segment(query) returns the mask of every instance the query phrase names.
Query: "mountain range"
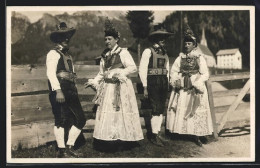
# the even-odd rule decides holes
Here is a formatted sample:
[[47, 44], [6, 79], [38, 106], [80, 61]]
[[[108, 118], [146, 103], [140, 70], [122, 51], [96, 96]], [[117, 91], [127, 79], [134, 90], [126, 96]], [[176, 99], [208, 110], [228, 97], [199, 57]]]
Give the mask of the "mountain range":
[[12, 48], [12, 64], [44, 64], [46, 55], [48, 51], [52, 48], [54, 44], [50, 41], [49, 36], [52, 31], [56, 30], [56, 25], [63, 21], [67, 23], [68, 27], [72, 27], [76, 28], [76, 33], [72, 38], [70, 44], [70, 53], [74, 56], [74, 60], [79, 61], [94, 60], [95, 57], [99, 56], [104, 49], [104, 24], [106, 17], [110, 18], [110, 19], [115, 27], [121, 34], [120, 45], [123, 47], [128, 47], [132, 45], [135, 40], [132, 36], [132, 33], [128, 26], [128, 22], [125, 17], [125, 13], [117, 11], [110, 12], [108, 11], [87, 11], [82, 12], [81, 11], [71, 14], [65, 13], [57, 15], [53, 15], [46, 13], [36, 22], [30, 23], [29, 19], [25, 16], [17, 12], [13, 12], [11, 20], [12, 24], [11, 34]]
[[[79, 11], [72, 14], [65, 13], [57, 15], [53, 15], [46, 13], [36, 22], [31, 23], [27, 17], [17, 12], [12, 12], [11, 24], [11, 31], [12, 51], [11, 49], [12, 64], [44, 64], [47, 53], [54, 45], [49, 38], [51, 32], [56, 30], [56, 26], [59, 22], [64, 21], [67, 23], [68, 27], [76, 27], [76, 32], [70, 43], [70, 51], [73, 56], [75, 61], [94, 61], [104, 49], [104, 25], [106, 17], [109, 17], [116, 28], [121, 34], [120, 45], [122, 47], [128, 47], [132, 54], [134, 60], [138, 60], [136, 55], [137, 47], [136, 41], [129, 27], [128, 21], [126, 18], [126, 12], [116, 11]], [[169, 38], [166, 42], [167, 54], [174, 60], [182, 50], [183, 29], [181, 20], [186, 17], [190, 26], [197, 38], [197, 41], [200, 42], [202, 35], [202, 30], [204, 28], [208, 47], [214, 55], [221, 49], [226, 49], [239, 48], [242, 55], [242, 61], [243, 67], [250, 68], [250, 18], [249, 11], [233, 11], [177, 11], [168, 15], [162, 23], [167, 30], [175, 33], [174, 37]], [[141, 45], [141, 52], [148, 44], [147, 39], [143, 39], [140, 41]]]

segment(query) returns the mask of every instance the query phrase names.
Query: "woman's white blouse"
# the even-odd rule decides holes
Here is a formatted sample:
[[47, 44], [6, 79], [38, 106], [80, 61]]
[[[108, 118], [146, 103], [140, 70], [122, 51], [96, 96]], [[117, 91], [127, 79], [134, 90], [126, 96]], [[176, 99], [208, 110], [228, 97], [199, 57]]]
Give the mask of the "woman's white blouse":
[[122, 63], [124, 67], [123, 69], [119, 68], [113, 69], [114, 70], [109, 70], [109, 72], [106, 72], [104, 65], [104, 60], [102, 57], [100, 63], [100, 68], [99, 72], [96, 77], [93, 80], [89, 81], [95, 85], [98, 85], [100, 81], [104, 78], [104, 73], [108, 73], [108, 76], [111, 77], [112, 77], [113, 74], [117, 73], [123, 76], [128, 76], [128, 75], [136, 72], [137, 70], [137, 68], [133, 59], [131, 55], [127, 50], [128, 49], [118, 48], [119, 49], [115, 50], [117, 48], [117, 44], [113, 49], [106, 54], [107, 57], [110, 53], [109, 52], [111, 52], [111, 54], [118, 52], [118, 50], [122, 49], [122, 50], [119, 55]]
[[[209, 74], [207, 64], [205, 59], [203, 55], [204, 54], [199, 53], [195, 51], [194, 51], [190, 53], [195, 55], [193, 56], [199, 57], [199, 79], [197, 80], [195, 80], [196, 75], [191, 76], [191, 79], [193, 86], [198, 87], [203, 85], [205, 81], [207, 81], [209, 78]], [[178, 72], [180, 72], [181, 58], [186, 58], [186, 55], [182, 53], [176, 58], [176, 59], [171, 69], [170, 76], [170, 83], [173, 87], [174, 86], [174, 82], [178, 80], [181, 80], [181, 86], [184, 86], [182, 74]]]

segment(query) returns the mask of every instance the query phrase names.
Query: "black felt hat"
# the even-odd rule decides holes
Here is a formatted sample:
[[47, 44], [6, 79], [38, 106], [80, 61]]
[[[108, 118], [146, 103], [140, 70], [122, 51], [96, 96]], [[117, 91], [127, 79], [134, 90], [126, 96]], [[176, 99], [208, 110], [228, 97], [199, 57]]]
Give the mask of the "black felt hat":
[[170, 36], [174, 35], [175, 34], [167, 31], [162, 27], [156, 28], [156, 25], [154, 28], [154, 32], [153, 30], [149, 35], [148, 38], [150, 41], [155, 41], [159, 39], [165, 39], [169, 37]]
[[67, 38], [69, 39], [73, 36], [76, 31], [76, 29], [72, 27], [73, 28], [68, 28], [66, 23], [65, 22], [61, 22], [58, 26], [57, 24], [57, 30], [52, 32], [50, 35], [50, 40], [55, 43], [58, 43], [63, 41]]

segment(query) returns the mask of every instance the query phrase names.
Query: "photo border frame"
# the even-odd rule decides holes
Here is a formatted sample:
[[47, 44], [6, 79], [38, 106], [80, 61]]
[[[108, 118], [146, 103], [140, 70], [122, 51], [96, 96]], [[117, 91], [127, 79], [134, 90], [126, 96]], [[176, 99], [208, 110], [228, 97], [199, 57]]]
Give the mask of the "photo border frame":
[[[6, 7], [15, 5], [20, 6], [32, 6], [64, 6], [62, 5], [69, 6], [84, 6], [88, 2], [84, 1], [84, 2], [80, 0], [75, 2], [67, 1], [61, 3], [60, 5], [59, 2], [53, 1], [55, 2], [49, 2], [51, 1], [44, 2], [41, 0], [39, 0], [35, 2], [29, 1], [30, 2], [20, 1], [20, 2], [13, 0], [6, 0]], [[122, 2], [120, 3], [116, 3], [119, 1], [113, 1], [112, 3], [108, 4], [108, 2], [104, 2], [104, 1], [99, 4], [99, 0], [94, 3], [88, 4], [90, 6], [110, 6], [110, 4], [116, 5], [121, 4], [124, 6], [129, 6], [127, 5], [134, 6], [144, 6], [145, 4], [141, 2], [134, 1], [130, 3], [128, 2], [122, 4]], [[150, 1], [149, 3], [145, 3], [147, 4], [151, 3], [153, 5], [160, 5], [158, 6], [164, 5], [168, 6], [173, 5], [183, 5], [183, 3], [187, 2], [187, 0], [184, 0], [182, 4], [181, 4], [178, 2], [169, 2], [170, 1], [162, 2], [158, 3], [158, 2], [154, 3], [154, 1]], [[259, 159], [257, 157], [257, 150], [255, 154], [255, 160], [257, 160], [253, 163], [250, 162], [249, 164], [244, 162], [235, 163], [233, 162], [227, 162], [224, 164], [229, 165], [227, 164], [236, 165], [250, 165], [258, 164]], [[127, 162], [119, 163], [111, 163], [109, 162], [99, 163], [104, 166], [108, 164], [109, 165], [116, 166], [124, 164], [131, 165], [136, 165], [136, 163], [130, 163], [130, 164], [126, 161]], [[168, 165], [168, 163], [162, 162], [164, 163], [157, 162], [155, 163], [150, 161], [148, 162], [143, 163], [138, 161], [138, 165], [144, 165], [149, 166], [152, 162], [154, 167], [154, 165]], [[259, 133], [259, 123], [258, 126], [256, 121], [255, 123], [256, 123], [255, 127], [257, 131], [256, 130], [255, 142], [259, 142], [259, 135], [256, 133]], [[208, 4], [213, 5], [220, 5], [218, 4], [233, 5], [231, 4], [222, 3], [221, 4], [222, 0], [219, 2], [215, 2], [215, 4], [212, 4], [212, 1], [208, 2]], [[259, 9], [255, 4], [250, 3], [245, 5], [246, 6], [255, 6], [256, 15]], [[169, 164], [172, 165], [184, 166], [187, 164], [185, 163], [181, 163], [176, 162]], [[214, 166], [219, 164], [219, 162], [214, 162], [216, 163], [209, 163], [211, 164], [206, 163], [202, 166], [210, 165]], [[41, 163], [22, 163], [24, 164], [31, 165], [40, 166]], [[196, 5], [205, 4], [205, 2], [198, 1], [201, 3], [199, 4], [194, 3], [196, 2], [191, 2], [189, 1], [191, 5]], [[189, 162], [188, 165], [195, 165], [195, 166], [199, 164], [198, 162]], [[259, 20], [257, 24], [257, 16], [255, 16], [255, 27], [259, 26]], [[236, 3], [232, 1], [235, 5], [240, 6], [242, 1], [241, 0]], [[68, 163], [63, 164], [55, 163], [58, 166], [62, 166], [68, 165], [69, 167]], [[6, 164], [6, 166], [13, 166], [17, 164], [13, 163], [11, 164]], [[258, 72], [259, 69], [256, 64], [255, 71], [253, 72]], [[256, 114], [255, 119], [257, 121], [257, 117], [260, 118]], [[86, 166], [89, 164], [79, 163]], [[257, 62], [257, 57], [255, 57], [255, 62]], [[96, 164], [92, 163], [89, 165], [98, 165]], [[256, 144], [255, 143], [255, 147], [260, 146]], [[7, 88], [8, 87], [8, 83], [7, 82], [6, 87]], [[256, 51], [256, 53], [254, 54], [260, 53]], [[8, 101], [8, 98], [6, 98], [6, 101]], [[257, 42], [257, 38], [255, 39]], [[255, 32], [256, 34], [257, 35], [257, 32]], [[257, 87], [256, 90], [254, 91], [257, 91]], [[251, 58], [250, 61], [252, 60]], [[5, 122], [0, 122], [3, 123]]]

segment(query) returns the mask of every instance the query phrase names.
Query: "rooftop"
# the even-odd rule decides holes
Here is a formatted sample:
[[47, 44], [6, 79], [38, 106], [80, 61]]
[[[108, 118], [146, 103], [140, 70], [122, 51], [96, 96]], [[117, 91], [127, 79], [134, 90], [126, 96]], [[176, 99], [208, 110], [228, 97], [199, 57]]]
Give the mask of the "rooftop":
[[198, 44], [198, 48], [200, 48], [201, 52], [206, 55], [210, 56], [214, 56], [212, 52], [211, 52], [207, 46], [200, 44]]
[[216, 53], [217, 57], [219, 55], [227, 55], [234, 54], [238, 51], [240, 50], [237, 48], [233, 48], [235, 49], [226, 49], [220, 50]]

